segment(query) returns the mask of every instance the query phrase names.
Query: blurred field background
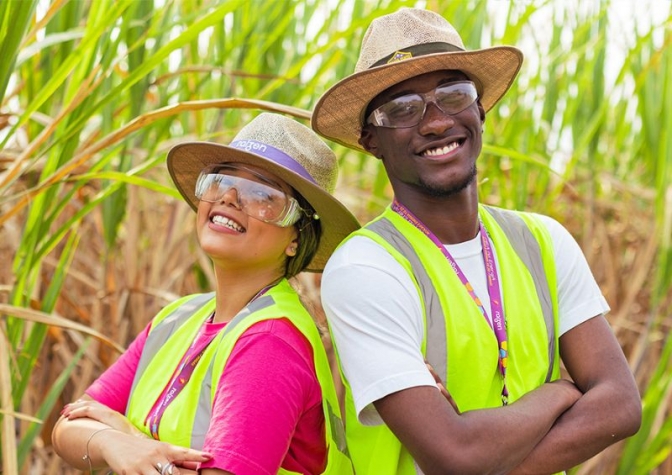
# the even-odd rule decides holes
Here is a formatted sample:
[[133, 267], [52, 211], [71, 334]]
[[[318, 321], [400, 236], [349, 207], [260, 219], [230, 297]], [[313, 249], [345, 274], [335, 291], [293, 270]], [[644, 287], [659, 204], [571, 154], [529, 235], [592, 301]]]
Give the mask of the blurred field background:
[[[49, 433], [63, 405], [77, 397], [166, 303], [181, 295], [212, 289], [211, 267], [194, 240], [192, 212], [172, 188], [163, 162], [170, 146], [187, 139], [226, 142], [261, 109], [281, 111], [305, 120], [321, 92], [353, 70], [363, 33], [373, 17], [416, 4], [440, 12], [457, 27], [469, 49], [498, 44], [518, 45], [527, 57], [519, 78], [500, 105], [487, 115], [480, 173], [482, 200], [490, 204], [547, 213], [565, 224], [579, 241], [613, 310], [608, 317], [633, 369], [644, 399], [644, 422], [639, 434], [574, 469], [571, 474], [672, 474], [672, 27], [672, 3], [668, 0], [462, 0], [458, 1], [324, 0], [1, 0], [0, 5], [0, 445], [2, 474], [74, 474], [52, 452]], [[378, 161], [335, 145], [342, 167], [337, 194], [363, 222], [376, 215], [390, 199], [390, 188]], [[298, 277], [298, 283], [320, 319], [318, 274]]]

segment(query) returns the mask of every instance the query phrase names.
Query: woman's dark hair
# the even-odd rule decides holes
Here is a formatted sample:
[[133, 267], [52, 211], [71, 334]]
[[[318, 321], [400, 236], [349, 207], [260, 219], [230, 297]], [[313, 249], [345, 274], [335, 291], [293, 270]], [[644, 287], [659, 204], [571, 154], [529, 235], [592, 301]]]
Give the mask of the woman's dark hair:
[[294, 197], [304, 211], [299, 219], [294, 225], [298, 232], [298, 245], [296, 255], [287, 259], [285, 267], [285, 277], [290, 278], [296, 275], [305, 269], [311, 261], [317, 250], [321, 235], [321, 224], [319, 219], [314, 219], [315, 212], [307, 201], [298, 192], [294, 191]]

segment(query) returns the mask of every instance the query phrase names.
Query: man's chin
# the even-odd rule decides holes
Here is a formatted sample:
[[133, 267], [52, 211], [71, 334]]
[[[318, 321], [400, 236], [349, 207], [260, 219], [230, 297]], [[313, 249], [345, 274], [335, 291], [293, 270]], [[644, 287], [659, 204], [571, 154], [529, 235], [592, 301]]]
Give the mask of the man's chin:
[[427, 194], [435, 198], [447, 198], [459, 194], [476, 181], [477, 173], [477, 167], [474, 165], [467, 175], [458, 181], [447, 185], [436, 183], [429, 183], [424, 180], [420, 182], [419, 187]]

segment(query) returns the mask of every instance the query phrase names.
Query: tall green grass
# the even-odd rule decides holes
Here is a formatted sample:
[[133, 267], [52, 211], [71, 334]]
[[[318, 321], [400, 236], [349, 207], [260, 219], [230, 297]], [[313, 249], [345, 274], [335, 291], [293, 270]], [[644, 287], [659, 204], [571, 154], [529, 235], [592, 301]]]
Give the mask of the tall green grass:
[[[78, 395], [167, 301], [185, 292], [205, 289], [213, 283], [209, 265], [194, 243], [190, 211], [170, 185], [162, 163], [168, 148], [182, 140], [228, 141], [242, 125], [262, 109], [284, 112], [305, 121], [319, 94], [353, 70], [363, 32], [373, 17], [415, 2], [339, 0], [330, 3], [301, 0], [152, 1], [148, 0], [9, 1], [0, 3], [0, 253], [3, 265], [0, 271], [0, 445], [3, 473], [67, 473], [49, 449], [49, 432], [61, 404]], [[626, 29], [614, 17], [608, 1], [571, 2], [551, 1], [509, 2], [467, 0], [459, 2], [426, 1], [427, 7], [446, 15], [462, 34], [468, 49], [503, 43], [521, 46], [527, 58], [518, 82], [486, 119], [484, 154], [480, 162], [481, 196], [485, 202], [547, 213], [561, 220], [577, 236], [613, 309], [609, 317], [630, 362], [644, 397], [644, 425], [638, 436], [573, 470], [577, 473], [654, 473], [672, 469], [669, 452], [672, 445], [670, 336], [672, 301], [672, 51], [672, 8], [669, 3], [644, 15], [653, 26]], [[337, 195], [364, 221], [377, 214], [390, 198], [390, 188], [379, 161], [335, 145], [342, 167]], [[315, 281], [303, 276], [305, 290], [316, 291]]]

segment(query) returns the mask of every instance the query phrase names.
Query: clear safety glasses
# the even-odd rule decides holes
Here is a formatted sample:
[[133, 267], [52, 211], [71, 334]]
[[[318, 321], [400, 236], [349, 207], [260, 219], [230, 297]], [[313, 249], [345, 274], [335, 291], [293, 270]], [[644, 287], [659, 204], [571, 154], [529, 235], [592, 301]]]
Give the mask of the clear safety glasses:
[[[228, 194], [232, 195], [228, 198], [234, 201], [244, 213], [253, 218], [281, 227], [288, 227], [296, 223], [304, 211], [299, 205], [296, 199], [288, 195], [283, 191], [270, 185], [230, 174], [235, 170], [243, 170], [256, 176], [260, 179], [268, 183], [269, 179], [254, 171], [238, 165], [223, 165], [219, 164], [205, 168], [200, 174], [195, 186], [195, 195], [199, 200], [213, 203], [221, 201]], [[235, 194], [229, 193], [235, 190]]]
[[371, 112], [367, 119], [367, 123], [386, 128], [408, 128], [419, 124], [424, 116], [428, 102], [434, 103], [440, 110], [449, 115], [455, 115], [465, 110], [478, 99], [478, 94], [475, 84], [470, 81], [461, 81], [442, 85], [425, 94], [417, 93], [405, 95], [393, 99]]

